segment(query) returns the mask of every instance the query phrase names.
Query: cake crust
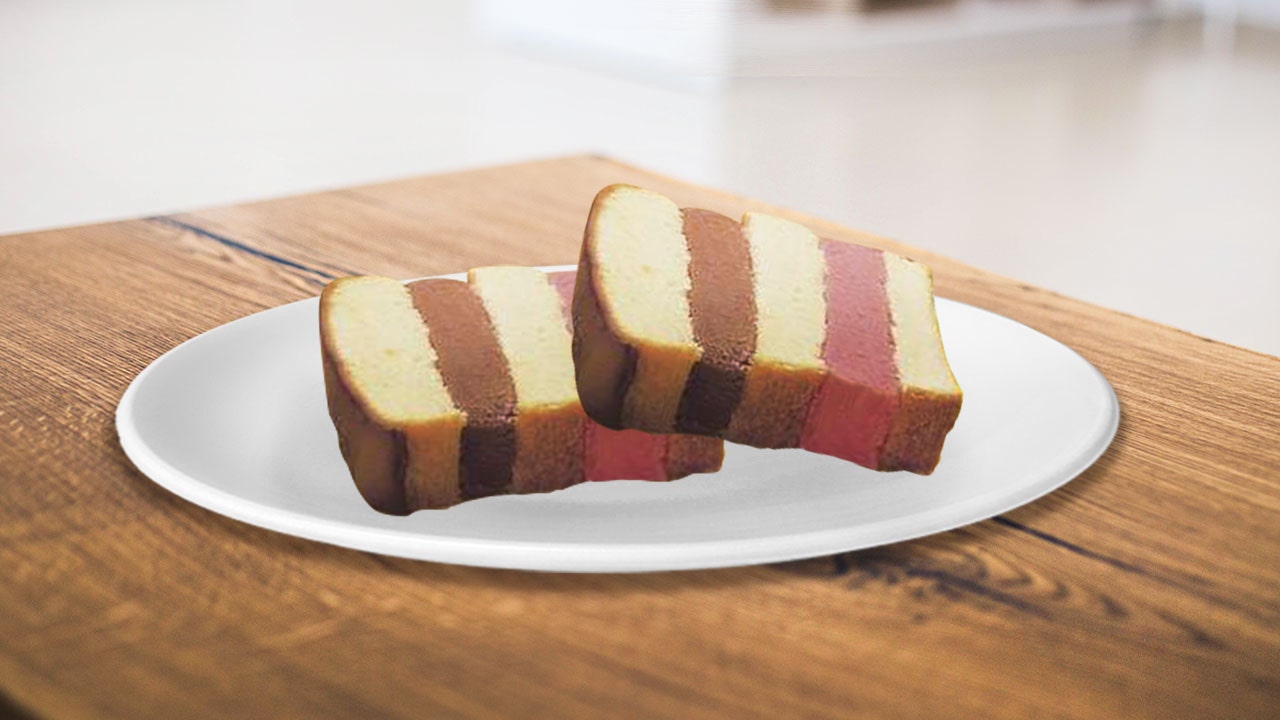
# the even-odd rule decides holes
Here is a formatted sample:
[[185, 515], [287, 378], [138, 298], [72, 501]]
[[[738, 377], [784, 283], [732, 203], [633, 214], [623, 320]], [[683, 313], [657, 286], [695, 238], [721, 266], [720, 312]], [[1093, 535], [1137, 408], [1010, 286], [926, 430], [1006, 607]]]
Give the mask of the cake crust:
[[383, 513], [401, 515], [408, 514], [410, 506], [406, 498], [404, 479], [406, 450], [403, 434], [381, 426], [370, 420], [353, 396], [350, 389], [337, 368], [329, 350], [325, 347], [321, 352], [329, 413], [337, 432], [340, 450], [360, 494], [370, 506]]
[[624, 342], [615, 328], [611, 327], [600, 303], [594, 269], [594, 262], [584, 242], [574, 294], [572, 350], [575, 362], [575, 378], [579, 396], [586, 412], [596, 422], [611, 429], [622, 429], [624, 407], [630, 386], [635, 376], [637, 359], [635, 348]]

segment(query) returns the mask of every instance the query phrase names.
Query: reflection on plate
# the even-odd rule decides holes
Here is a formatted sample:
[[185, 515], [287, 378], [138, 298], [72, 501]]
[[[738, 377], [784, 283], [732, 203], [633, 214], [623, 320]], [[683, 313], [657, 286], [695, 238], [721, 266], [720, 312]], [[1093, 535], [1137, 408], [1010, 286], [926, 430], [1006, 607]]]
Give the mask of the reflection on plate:
[[1019, 323], [971, 306], [938, 299], [938, 317], [951, 365], [966, 397], [935, 474], [876, 473], [830, 457], [793, 450], [763, 450], [727, 444], [723, 471], [665, 483], [626, 481], [585, 484], [550, 494], [491, 498], [401, 518], [377, 514], [360, 499], [342, 460], [325, 405], [314, 298], [261, 312], [195, 337], [156, 360], [133, 381], [117, 408], [117, 428], [126, 455], [153, 481], [192, 502], [235, 519], [288, 534], [382, 554], [470, 565], [560, 571], [636, 571], [705, 568], [788, 560], [897, 542], [976, 522], [1034, 500], [1068, 482], [1095, 461], [1114, 438], [1120, 412], [1112, 387], [1094, 367], [1064, 345]]

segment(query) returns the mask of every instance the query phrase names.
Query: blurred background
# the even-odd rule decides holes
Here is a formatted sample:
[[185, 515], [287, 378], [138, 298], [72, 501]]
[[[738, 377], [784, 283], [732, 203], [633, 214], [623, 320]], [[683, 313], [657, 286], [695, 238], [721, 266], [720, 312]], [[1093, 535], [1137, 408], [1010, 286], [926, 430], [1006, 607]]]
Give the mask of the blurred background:
[[592, 152], [875, 232], [1056, 291], [1262, 352], [1280, 352], [1280, 0], [366, 0], [362, 2], [267, 0], [215, 2], [0, 0], [0, 234], [166, 212], [561, 154]]

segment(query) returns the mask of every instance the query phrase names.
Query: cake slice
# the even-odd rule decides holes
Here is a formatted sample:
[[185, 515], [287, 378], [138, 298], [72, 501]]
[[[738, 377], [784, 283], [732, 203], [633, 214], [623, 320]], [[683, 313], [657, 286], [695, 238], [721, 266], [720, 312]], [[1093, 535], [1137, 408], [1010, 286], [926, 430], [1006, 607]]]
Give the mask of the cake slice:
[[473, 269], [468, 283], [431, 278], [406, 285], [383, 277], [351, 277], [332, 281], [320, 300], [321, 347], [329, 409], [344, 457], [360, 493], [373, 508], [390, 514], [406, 514], [421, 508], [445, 508], [463, 501], [497, 494], [547, 492], [585, 481], [620, 479], [665, 480], [718, 469], [724, 453], [721, 440], [707, 437], [652, 435], [632, 430], [610, 430], [588, 420], [578, 400], [573, 376], [569, 307], [575, 273], [548, 276], [533, 268]]
[[589, 416], [606, 427], [638, 429], [655, 433], [694, 433], [765, 448], [799, 447], [849, 460], [873, 469], [931, 473], [960, 410], [962, 394], [952, 374], [939, 336], [929, 270], [919, 263], [877, 249], [819, 238], [803, 225], [765, 214], [749, 213], [739, 222], [708, 210], [682, 208], [657, 193], [623, 184], [602, 189], [592, 206], [582, 247], [574, 305], [573, 349], [578, 393]]

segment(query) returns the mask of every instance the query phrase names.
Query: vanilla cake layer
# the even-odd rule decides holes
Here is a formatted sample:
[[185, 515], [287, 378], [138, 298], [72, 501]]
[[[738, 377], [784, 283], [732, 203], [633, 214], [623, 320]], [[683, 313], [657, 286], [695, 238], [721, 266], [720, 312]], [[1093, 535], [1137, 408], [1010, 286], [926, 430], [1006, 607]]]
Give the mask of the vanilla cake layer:
[[720, 468], [723, 444], [714, 438], [656, 435], [603, 428], [588, 419], [577, 396], [572, 359], [569, 309], [574, 291], [574, 273], [552, 277], [534, 269], [497, 267], [472, 270], [468, 283], [434, 279], [404, 285], [386, 278], [345, 278], [332, 282], [321, 297], [321, 340], [329, 406], [344, 457], [361, 494], [377, 510], [398, 515], [498, 494], [546, 492], [590, 480], [622, 479], [665, 480]]
[[[818, 237], [803, 225], [765, 214], [747, 213], [741, 222], [751, 255], [753, 292], [756, 304], [756, 347], [748, 369], [743, 396], [727, 436], [757, 447], [774, 448], [797, 447], [804, 426], [807, 410], [826, 370], [821, 357], [826, 331], [825, 261]], [[765, 273], [754, 269], [767, 268]]]
[[[579, 394], [591, 418], [611, 427], [702, 434], [761, 447], [801, 447], [881, 470], [933, 471], [961, 404], [962, 394], [949, 369], [938, 330], [928, 269], [918, 263], [872, 248], [820, 238], [796, 223], [762, 214], [747, 214], [741, 223], [705, 210], [677, 208], [635, 188], [611, 185], [598, 196], [587, 226], [579, 270], [580, 281], [592, 284], [575, 295], [573, 348]], [[661, 227], [659, 246], [669, 246], [677, 212], [686, 252], [647, 253], [644, 268], [626, 265], [637, 256], [632, 245], [648, 246], [650, 228]], [[671, 418], [647, 416], [642, 423], [624, 410], [634, 396], [677, 409]], [[664, 353], [649, 353], [652, 363], [669, 362], [665, 369], [636, 372], [648, 348], [661, 346]], [[601, 278], [660, 277], [662, 282], [621, 287]], [[687, 318], [676, 317], [679, 298], [687, 299]], [[636, 330], [662, 324], [662, 331], [646, 337]], [[689, 334], [683, 354], [669, 346]], [[688, 277], [687, 290], [670, 278]], [[645, 325], [631, 320], [650, 311]], [[672, 387], [675, 376], [685, 378], [680, 388]]]
[[514, 267], [488, 267], [470, 270], [467, 283], [484, 304], [508, 364], [517, 399], [515, 411], [516, 457], [512, 480], [514, 492], [537, 492], [560, 489], [583, 479], [582, 458], [586, 416], [581, 410], [573, 377], [570, 333], [564, 322], [560, 297], [543, 273], [534, 269]]
[[889, 430], [884, 450], [886, 464], [924, 474], [931, 471], [930, 460], [935, 457], [960, 411], [961, 397], [941, 343], [933, 297], [932, 275], [925, 265], [885, 252], [886, 281], [901, 388], [900, 409]]

